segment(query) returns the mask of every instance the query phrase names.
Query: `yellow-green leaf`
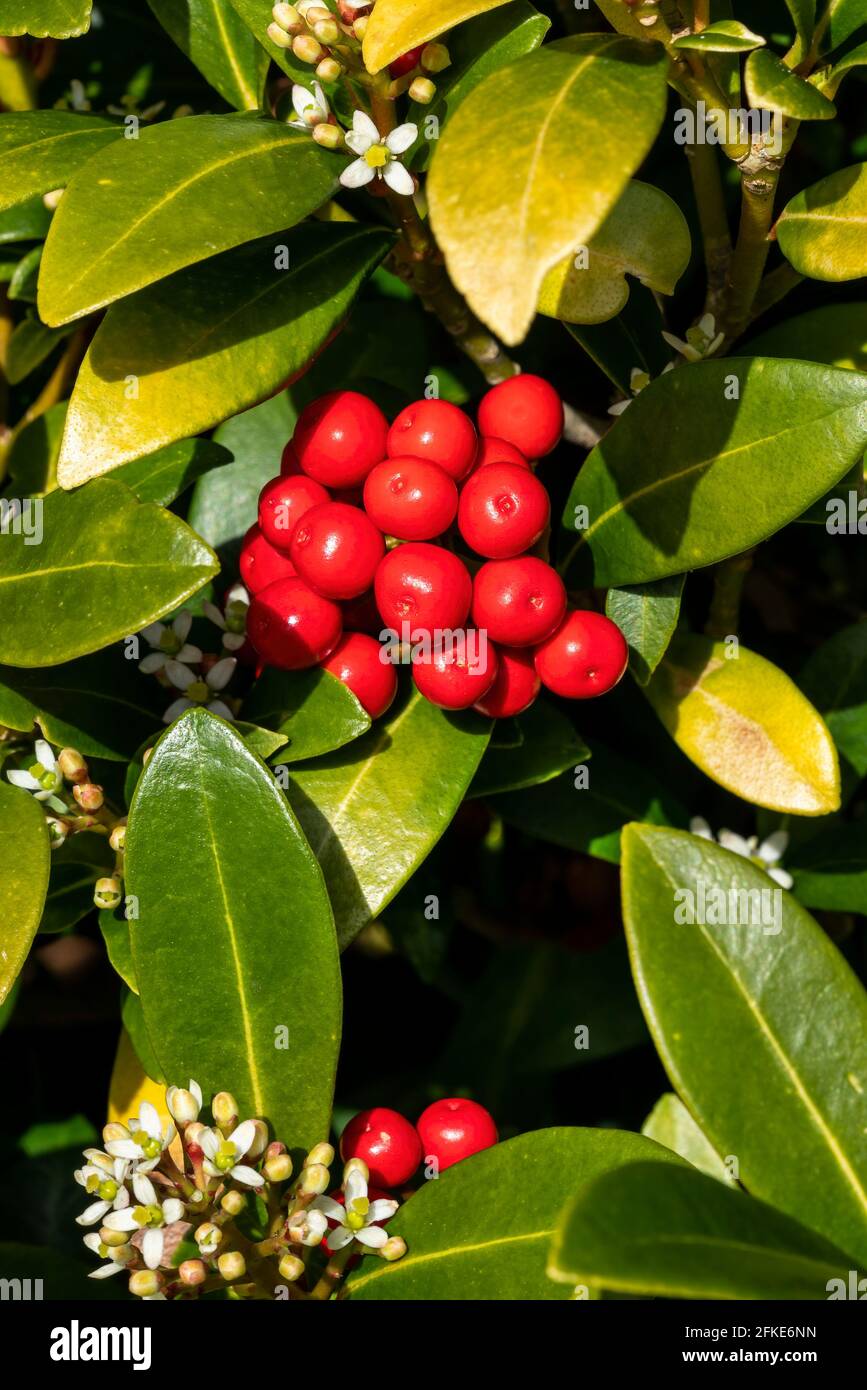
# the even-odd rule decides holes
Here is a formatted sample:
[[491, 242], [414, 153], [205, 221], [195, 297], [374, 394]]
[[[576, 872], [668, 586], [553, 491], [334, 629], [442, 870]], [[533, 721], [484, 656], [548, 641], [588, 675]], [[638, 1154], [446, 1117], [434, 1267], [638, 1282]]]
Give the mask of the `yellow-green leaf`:
[[764, 46], [766, 41], [763, 37], [752, 32], [746, 25], [735, 20], [721, 20], [696, 33], [687, 33], [674, 40], [672, 47], [676, 49], [703, 52], [739, 53], [749, 51]]
[[616, 316], [628, 301], [629, 287], [625, 277], [627, 272], [658, 293], [671, 295], [690, 258], [691, 242], [687, 221], [675, 202], [665, 193], [651, 185], [633, 180], [587, 248], [577, 254], [571, 253], [544, 277], [538, 305], [539, 312], [572, 323], [601, 323]]
[[460, 23], [496, 8], [508, 0], [377, 0], [366, 29], [363, 42], [363, 57], [369, 71], [375, 73], [412, 48], [428, 42]]
[[260, 106], [263, 86], [268, 66], [268, 57], [228, 0], [148, 0], [148, 4], [165, 30], [227, 102], [238, 110], [255, 110]]
[[571, 252], [589, 243], [615, 205], [657, 134], [665, 110], [667, 57], [661, 45], [641, 44], [616, 34], [583, 36], [560, 41], [491, 75], [469, 95], [449, 121], [432, 161], [428, 192], [433, 227], [446, 256], [452, 278], [478, 315], [509, 345], [522, 340], [533, 318], [545, 274]]
[[766, 50], [759, 50], [750, 54], [745, 67], [745, 87], [751, 108], [762, 108], [800, 120], [829, 120], [837, 113], [834, 104], [813, 85], [802, 78], [772, 53]]
[[0, 7], [0, 33], [9, 36], [28, 34], [37, 38], [65, 39], [83, 34], [90, 28], [92, 0], [2, 0]]
[[40, 921], [49, 881], [50, 851], [46, 819], [42, 806], [27, 792], [0, 780], [0, 861], [4, 865], [0, 883], [0, 910], [3, 922], [2, 945], [0, 952], [0, 1005], [4, 1002], [25, 960]]
[[788, 677], [772, 663], [741, 645], [732, 652], [727, 643], [684, 633], [676, 637], [646, 689], [648, 699], [681, 750], [708, 776], [742, 799], [770, 809], [805, 816], [820, 816], [836, 810], [840, 804], [840, 775], [836, 749], [824, 720]]
[[810, 278], [826, 281], [844, 281], [867, 275], [867, 162], [836, 171], [791, 199], [776, 223], [776, 235], [783, 253], [796, 270]]

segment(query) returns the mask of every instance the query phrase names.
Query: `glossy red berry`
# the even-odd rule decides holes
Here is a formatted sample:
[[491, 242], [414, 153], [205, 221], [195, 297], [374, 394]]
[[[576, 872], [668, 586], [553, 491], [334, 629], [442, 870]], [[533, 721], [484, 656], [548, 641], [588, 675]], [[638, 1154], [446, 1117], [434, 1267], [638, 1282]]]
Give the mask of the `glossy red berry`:
[[469, 629], [466, 633], [455, 634], [454, 639], [439, 646], [434, 642], [430, 654], [415, 660], [413, 664], [413, 676], [417, 689], [430, 702], [444, 709], [457, 710], [469, 708], [483, 698], [492, 685], [496, 674], [498, 661], [496, 649], [483, 635]]
[[511, 462], [523, 467], [530, 467], [529, 461], [521, 451], [508, 441], [494, 437], [482, 436], [479, 441], [475, 464], [476, 469], [497, 462]]
[[344, 1129], [340, 1142], [340, 1152], [344, 1162], [355, 1157], [362, 1159], [368, 1166], [371, 1181], [389, 1188], [397, 1187], [409, 1180], [418, 1168], [422, 1155], [422, 1145], [417, 1131], [405, 1117], [391, 1109], [379, 1107], [359, 1112]]
[[307, 668], [323, 661], [338, 643], [342, 628], [342, 614], [338, 605], [316, 593], [298, 577], [278, 580], [253, 598], [247, 617], [247, 635], [266, 665], [291, 670]]
[[530, 707], [538, 695], [541, 683], [535, 668], [533, 651], [526, 647], [497, 646], [498, 663], [494, 682], [481, 700], [477, 701], [475, 707], [479, 712], [490, 718], [509, 718], [520, 714]]
[[303, 475], [303, 471], [299, 462], [292, 439], [284, 447], [281, 459], [281, 464], [280, 473], [285, 477]]
[[446, 401], [433, 399], [418, 401], [403, 410], [395, 419], [388, 433], [387, 450], [389, 457], [398, 458], [409, 456], [423, 458], [440, 466], [455, 480], [465, 477], [474, 463], [477, 446], [477, 435], [471, 420], [460, 408]]
[[388, 423], [378, 406], [366, 396], [353, 391], [339, 390], [325, 395], [305, 407], [298, 419], [292, 443], [303, 471], [326, 487], [347, 488], [360, 484], [373, 466], [385, 457]]
[[306, 511], [318, 504], [329, 501], [329, 494], [323, 486], [303, 474], [285, 476], [281, 474], [268, 482], [260, 493], [258, 507], [258, 521], [261, 532], [271, 545], [288, 554], [297, 524]]
[[458, 494], [454, 480], [438, 465], [421, 458], [408, 457], [389, 459], [375, 466], [364, 483], [364, 507], [372, 521], [386, 534], [408, 541], [423, 541], [439, 536], [450, 526], [457, 512]]
[[338, 678], [349, 688], [372, 719], [377, 719], [389, 708], [397, 692], [397, 678], [394, 666], [388, 659], [382, 660], [383, 646], [372, 637], [359, 632], [345, 631], [338, 644], [322, 664], [323, 668]]
[[493, 463], [473, 473], [462, 489], [458, 513], [458, 525], [465, 542], [479, 554], [492, 559], [504, 559], [520, 555], [539, 540], [550, 518], [550, 503], [546, 489], [530, 470], [512, 463]]
[[507, 560], [491, 560], [482, 565], [475, 577], [471, 612], [474, 626], [486, 629], [491, 640], [516, 647], [537, 645], [557, 628], [565, 615], [567, 600], [565, 586], [556, 571], [543, 560], [527, 555]]
[[369, 589], [385, 550], [383, 537], [363, 511], [344, 503], [326, 502], [313, 507], [303, 515], [295, 530], [290, 551], [292, 561], [300, 577], [319, 593], [331, 599], [351, 599]]
[[271, 545], [261, 531], [259, 526], [256, 522], [247, 532], [243, 540], [239, 563], [240, 579], [251, 594], [255, 595], [277, 580], [292, 577], [297, 573], [289, 557]]
[[422, 1113], [416, 1125], [425, 1158], [436, 1158], [440, 1172], [456, 1163], [496, 1144], [498, 1140], [498, 1133], [493, 1118], [485, 1108], [472, 1100], [457, 1098], [447, 1098], [435, 1102]]
[[461, 628], [468, 616], [472, 594], [472, 581], [466, 568], [458, 557], [440, 546], [423, 543], [409, 542], [398, 546], [387, 554], [381, 562], [377, 571], [374, 586], [377, 605], [384, 625], [400, 633], [404, 623], [408, 623], [411, 631]]
[[420, 45], [407, 51], [389, 64], [389, 74], [393, 79], [397, 79], [413, 71], [419, 64], [424, 45]]
[[583, 699], [604, 694], [616, 685], [625, 672], [628, 661], [627, 644], [619, 628], [607, 617], [594, 611], [572, 611], [553, 634], [535, 650], [535, 666], [542, 683], [553, 692], [566, 698]]
[[530, 374], [519, 374], [499, 383], [486, 393], [479, 406], [478, 423], [480, 434], [498, 437], [512, 443], [529, 459], [537, 459], [546, 455], [555, 447], [562, 435], [564, 418], [562, 401], [553, 387], [541, 377]]

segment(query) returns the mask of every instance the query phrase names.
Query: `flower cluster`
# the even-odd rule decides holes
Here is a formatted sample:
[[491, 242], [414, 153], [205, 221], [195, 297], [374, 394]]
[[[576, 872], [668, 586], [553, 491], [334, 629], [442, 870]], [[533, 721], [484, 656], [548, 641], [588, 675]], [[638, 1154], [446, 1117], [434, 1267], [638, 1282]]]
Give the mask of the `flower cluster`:
[[143, 1102], [136, 1117], [105, 1125], [102, 1149], [88, 1148], [74, 1177], [92, 1199], [76, 1221], [92, 1229], [84, 1237], [85, 1246], [104, 1261], [89, 1277], [100, 1279], [126, 1272], [131, 1293], [146, 1300], [187, 1299], [222, 1290], [234, 1298], [329, 1299], [353, 1256], [372, 1252], [391, 1262], [403, 1256], [406, 1248], [402, 1238], [388, 1235], [383, 1226], [399, 1209], [396, 1199], [368, 1197], [369, 1170], [363, 1160], [353, 1157], [344, 1168], [341, 1187], [328, 1196], [335, 1151], [328, 1142], [313, 1146], [294, 1182], [292, 1160], [283, 1142], [269, 1141], [267, 1125], [260, 1119], [239, 1119], [237, 1101], [227, 1092], [216, 1093], [211, 1102], [211, 1125], [201, 1122], [202, 1090], [192, 1079], [187, 1089], [171, 1086], [166, 1090], [166, 1109], [171, 1118], [164, 1123], [153, 1103]]
[[693, 817], [689, 824], [691, 833], [701, 838], [713, 841], [741, 857], [746, 858], [763, 870], [781, 887], [790, 890], [794, 881], [791, 875], [780, 866], [780, 861], [788, 846], [789, 836], [786, 831], [776, 831], [760, 844], [757, 836], [745, 838], [727, 829], [721, 829], [715, 837], [707, 821], [701, 817]]
[[198, 705], [232, 722], [236, 711], [221, 695], [233, 677], [246, 642], [245, 631], [249, 596], [243, 585], [236, 584], [228, 592], [223, 610], [209, 601], [203, 604], [204, 615], [222, 632], [223, 655], [206, 653], [188, 641], [193, 619], [189, 610], [181, 610], [169, 625], [154, 621], [139, 634], [151, 649], [138, 664], [142, 673], [155, 675], [163, 684], [180, 692], [165, 711], [163, 721], [169, 724], [186, 710]]

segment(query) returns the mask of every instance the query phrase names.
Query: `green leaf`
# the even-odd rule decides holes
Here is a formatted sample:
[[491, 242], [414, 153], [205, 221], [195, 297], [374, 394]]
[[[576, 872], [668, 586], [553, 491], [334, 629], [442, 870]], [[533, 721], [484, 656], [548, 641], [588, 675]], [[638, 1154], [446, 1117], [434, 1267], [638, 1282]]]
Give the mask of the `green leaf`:
[[141, 502], [153, 502], [165, 508], [202, 476], [215, 469], [227, 466], [233, 457], [230, 451], [216, 442], [195, 438], [179, 441], [119, 467], [114, 475], [115, 479], [125, 484]]
[[803, 1225], [762, 1202], [725, 1186], [703, 1173], [654, 1162], [638, 1162], [604, 1174], [587, 1183], [565, 1209], [552, 1242], [548, 1273], [557, 1283], [610, 1290], [631, 1295], [694, 1299], [826, 1300], [832, 1278], [848, 1278], [848, 1257]]
[[137, 139], [117, 142], [100, 152], [71, 181], [55, 215], [45, 247], [39, 286], [40, 316], [52, 327], [89, 313], [184, 268], [253, 239], [290, 227], [328, 200], [344, 162], [321, 148], [307, 134], [267, 118], [247, 115], [204, 115], [169, 121], [142, 130]]
[[734, 652], [728, 643], [682, 632], [675, 639], [646, 690], [649, 701], [680, 749], [709, 777], [751, 804], [804, 816], [821, 816], [840, 806], [840, 776], [835, 746], [825, 722], [788, 676], [766, 659], [740, 645]]
[[322, 866], [334, 910], [340, 946], [345, 947], [369, 920], [383, 909], [421, 863], [448, 826], [475, 773], [490, 735], [490, 722], [470, 712], [455, 716], [444, 712], [413, 691], [366, 735], [342, 750], [292, 770], [287, 794], [316, 856]]
[[509, 824], [538, 839], [615, 863], [620, 860], [620, 836], [623, 825], [636, 818], [663, 825], [686, 822], [686, 812], [659, 784], [659, 779], [638, 765], [593, 740], [592, 758], [586, 769], [586, 784], [576, 785], [576, 775], [570, 772], [541, 787], [497, 796], [490, 805]]
[[600, 323], [617, 316], [629, 298], [629, 286], [625, 277], [627, 272], [660, 294], [671, 295], [690, 260], [691, 246], [688, 224], [676, 203], [665, 193], [651, 185], [632, 180], [582, 255], [570, 254], [545, 275], [540, 294], [538, 312], [572, 323]]
[[[3, 114], [0, 118], [0, 211], [30, 198], [66, 186], [73, 174], [96, 153], [123, 136], [124, 128], [120, 122], [95, 115], [56, 110], [41, 110]], [[11, 33], [4, 18], [4, 33]]]
[[844, 76], [851, 70], [867, 65], [867, 43], [863, 43], [854, 48], [836, 63], [825, 75], [822, 82], [822, 90], [834, 97]]
[[27, 198], [26, 202], [16, 200], [15, 205], [0, 212], [0, 245], [19, 241], [40, 240], [45, 237], [52, 222], [52, 213], [45, 207], [41, 196]]
[[428, 1300], [437, 1301], [460, 1299], [531, 1300], [567, 1299], [571, 1295], [545, 1278], [545, 1256], [561, 1207], [579, 1184], [631, 1162], [654, 1158], [677, 1166], [679, 1160], [640, 1135], [609, 1129], [553, 1128], [536, 1131], [509, 1140], [450, 1167], [435, 1180], [428, 1181], [400, 1209], [389, 1225], [389, 1233], [403, 1235], [409, 1252], [398, 1262], [366, 1261], [347, 1280], [346, 1289], [352, 1299]]
[[858, 460], [867, 445], [867, 377], [808, 363], [756, 358], [705, 361], [662, 376], [641, 392], [592, 452], [579, 472], [563, 516], [567, 531], [590, 519], [566, 551], [560, 566], [569, 582], [618, 587], [651, 581], [715, 562], [755, 545], [801, 514]]
[[678, 622], [685, 575], [676, 575], [647, 584], [608, 589], [605, 608], [606, 614], [621, 629], [629, 648], [630, 670], [640, 684], [646, 685], [667, 650]]
[[734, 1182], [720, 1155], [715, 1150], [681, 1101], [675, 1094], [669, 1092], [662, 1095], [645, 1121], [641, 1133], [679, 1155], [696, 1168], [722, 1182]]
[[827, 49], [833, 49], [842, 44], [859, 29], [867, 24], [867, 3], [863, 0], [835, 0], [828, 7], [828, 20], [827, 41], [824, 46]]
[[0, 1006], [4, 1002], [26, 958], [39, 924], [49, 881], [50, 850], [46, 819], [42, 806], [27, 792], [0, 780], [0, 858], [4, 866], [0, 887], [0, 911], [3, 923], [3, 948], [0, 952]]
[[825, 305], [789, 319], [751, 339], [748, 346], [749, 352], [761, 357], [798, 358], [867, 374], [867, 303]]
[[[131, 1044], [132, 1061], [137, 1060], [146, 1077], [163, 1085], [169, 1084], [163, 1068], [155, 1052], [145, 1018], [141, 999], [138, 993], [131, 990], [123, 992], [121, 1011], [123, 1026]], [[111, 1111], [116, 1089], [115, 1077], [125, 1049], [122, 1033], [111, 1081], [109, 1107]], [[132, 1105], [132, 1113], [136, 1112], [137, 1107]]]
[[548, 783], [562, 773], [589, 758], [590, 751], [568, 718], [544, 699], [537, 699], [527, 711], [518, 717], [517, 722], [522, 737], [519, 748], [489, 746], [470, 787], [469, 796], [480, 797]]
[[670, 358], [669, 350], [661, 336], [663, 323], [658, 304], [649, 290], [640, 284], [633, 286], [628, 302], [616, 318], [599, 325], [566, 325], [569, 335], [576, 340], [591, 359], [624, 396], [630, 397], [632, 373], [636, 367], [652, 376], [661, 374]]
[[[345, 316], [361, 284], [388, 251], [394, 238], [387, 232], [359, 226], [326, 226], [313, 222], [289, 233], [277, 243], [271, 237], [184, 270], [110, 309], [83, 362], [71, 400], [58, 472], [61, 487], [73, 487], [126, 461], [206, 429], [270, 395], [304, 366]], [[277, 269], [279, 244], [288, 256], [289, 269]], [[129, 379], [137, 382], [137, 396], [129, 399]]]
[[41, 323], [35, 316], [29, 315], [16, 326], [8, 343], [6, 363], [6, 376], [11, 385], [18, 384], [46, 360], [55, 348], [71, 332], [67, 327], [52, 330]]
[[861, 622], [843, 629], [830, 638], [812, 654], [799, 675], [798, 684], [805, 695], [822, 714], [853, 782], [867, 776], [867, 622]]
[[409, 50], [436, 38], [458, 24], [492, 10], [503, 4], [507, 0], [379, 0], [377, 9], [370, 16], [363, 40], [363, 57], [368, 71], [376, 73]]
[[795, 26], [797, 38], [793, 48], [793, 57], [799, 62], [810, 49], [815, 27], [816, 0], [785, 0], [786, 6]]
[[[792, 896], [774, 887], [762, 869], [715, 844], [681, 832], [633, 824], [624, 831], [623, 879], [624, 917], [639, 997], [661, 1058], [675, 1088], [718, 1153], [737, 1155], [740, 1181], [755, 1196], [776, 1205], [863, 1259], [867, 1250], [867, 1194], [864, 1189], [863, 1091], [867, 1072], [867, 995], [831, 941]], [[725, 925], [688, 921], [688, 916], [733, 918]], [[769, 893], [772, 897], [730, 900], [729, 893]], [[803, 1013], [805, 982], [810, 1000], [808, 1027]]]
[[70, 930], [94, 909], [93, 897], [96, 880], [110, 872], [110, 866], [89, 863], [83, 860], [65, 863], [59, 861], [55, 850], [52, 857], [49, 887], [40, 924], [40, 934], [60, 934]]
[[687, 33], [674, 40], [671, 46], [675, 49], [702, 52], [736, 53], [745, 52], [764, 46], [766, 41], [763, 37], [752, 32], [746, 25], [735, 20], [720, 20], [695, 33]]
[[42, 503], [42, 544], [28, 544], [27, 534], [9, 534], [0, 550], [0, 600], [5, 614], [0, 636], [0, 663], [27, 667], [55, 665], [106, 646], [168, 614], [205, 583], [218, 569], [215, 555], [178, 518], [151, 503], [139, 503], [123, 484], [103, 478], [72, 494], [53, 492]]
[[41, 243], [28, 251], [18, 264], [9, 282], [7, 296], [11, 301], [23, 301], [35, 305], [38, 276], [43, 248]]
[[290, 672], [267, 668], [256, 682], [244, 704], [244, 715], [280, 733], [289, 744], [281, 751], [280, 762], [289, 764], [337, 750], [368, 731], [372, 721], [348, 687], [328, 672], [318, 669]]
[[130, 928], [125, 916], [125, 909], [123, 905], [113, 910], [104, 909], [99, 912], [98, 921], [105, 945], [109, 962], [131, 992], [138, 994], [130, 937]]
[[[202, 710], [190, 710], [162, 737], [149, 760], [133, 798], [126, 840], [126, 885], [138, 899], [139, 917], [130, 922], [133, 959], [147, 1029], [164, 1073], [169, 1077], [194, 1076], [207, 1092], [230, 1088], [246, 1114], [266, 1117], [289, 1148], [308, 1148], [327, 1136], [340, 1030], [340, 971], [332, 918], [322, 876], [287, 804], [267, 770], [247, 749], [229, 725]], [[281, 1046], [279, 1029], [288, 1029], [288, 1041]]]
[[764, 49], [752, 52], [746, 62], [744, 77], [747, 96], [751, 108], [762, 108], [799, 120], [829, 120], [837, 113], [834, 104], [814, 85], [800, 77], [773, 53]]
[[858, 278], [867, 274], [867, 239], [864, 235], [864, 226], [867, 219], [867, 164], [857, 164], [835, 172], [794, 196], [786, 206], [776, 224], [776, 236], [783, 254], [798, 272], [813, 279], [835, 282]]
[[267, 64], [266, 55], [228, 0], [148, 0], [149, 6], [165, 30], [228, 104], [239, 110], [255, 110], [260, 106]]
[[8, 459], [8, 470], [15, 483], [15, 493], [20, 497], [34, 497], [48, 493], [56, 488], [56, 469], [59, 456], [68, 403], [64, 401], [56, 404], [32, 421], [15, 437]]
[[806, 907], [837, 912], [855, 912], [867, 916], [867, 839], [862, 822], [831, 824], [817, 836], [796, 846], [786, 858], [786, 866], [794, 878], [794, 893]]
[[232, 7], [243, 21], [256, 41], [278, 66], [295, 81], [309, 86], [312, 73], [310, 66], [303, 63], [295, 57], [291, 50], [284, 49], [273, 43], [267, 33], [268, 26], [273, 22], [272, 7], [272, 0], [231, 0]]
[[[564, 39], [489, 76], [469, 95], [449, 121], [432, 160], [428, 189], [433, 229], [445, 253], [451, 277], [481, 318], [510, 345], [522, 341], [533, 318], [545, 273], [591, 239], [614, 206], [655, 139], [665, 108], [665, 49], [610, 34]], [[629, 108], [629, 122], [622, 122], [623, 109]]]
[[135, 661], [126, 660], [123, 648], [116, 647], [58, 666], [33, 669], [0, 666], [0, 724], [29, 733], [37, 721], [46, 739], [54, 745], [74, 747], [85, 756], [121, 762], [132, 756], [141, 743], [159, 726], [166, 698], [156, 682], [138, 672]]
[[264, 762], [270, 759], [286, 745], [287, 740], [283, 734], [243, 721], [236, 721], [233, 726], [238, 734], [242, 737], [248, 749]]
[[2, 15], [3, 34], [13, 36], [29, 34], [36, 38], [66, 39], [83, 34], [90, 28], [92, 0], [3, 0]]

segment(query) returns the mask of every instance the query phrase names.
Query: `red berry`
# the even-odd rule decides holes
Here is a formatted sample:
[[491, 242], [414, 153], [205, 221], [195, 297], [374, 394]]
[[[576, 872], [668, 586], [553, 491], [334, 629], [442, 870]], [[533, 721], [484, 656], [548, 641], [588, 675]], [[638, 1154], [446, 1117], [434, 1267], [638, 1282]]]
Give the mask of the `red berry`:
[[523, 467], [530, 467], [529, 461], [521, 451], [508, 441], [494, 437], [484, 436], [480, 438], [475, 464], [476, 469], [489, 464], [499, 462], [511, 462]]
[[497, 653], [493, 643], [487, 641], [484, 635], [471, 630], [465, 633], [457, 633], [452, 640], [439, 646], [435, 642], [430, 655], [416, 659], [413, 664], [413, 676], [417, 689], [430, 702], [442, 708], [452, 710], [466, 709], [481, 700], [492, 685], [497, 671]]
[[455, 480], [462, 479], [473, 465], [477, 446], [477, 435], [471, 420], [459, 407], [438, 399], [417, 401], [403, 410], [395, 419], [388, 433], [387, 456], [395, 458], [409, 456], [421, 458], [436, 463]]
[[625, 673], [628, 661], [627, 644], [619, 628], [604, 615], [589, 610], [570, 612], [561, 625], [535, 652], [535, 666], [542, 683], [553, 692], [567, 698], [582, 699], [602, 695], [615, 686]]
[[478, 553], [492, 559], [504, 559], [520, 555], [539, 540], [550, 518], [550, 503], [546, 489], [530, 470], [512, 463], [493, 463], [474, 473], [462, 489], [458, 513], [458, 526], [465, 541]]
[[494, 436], [505, 440], [517, 447], [529, 459], [538, 459], [549, 453], [556, 446], [562, 434], [564, 418], [562, 401], [553, 387], [541, 377], [530, 374], [519, 374], [500, 383], [487, 392], [481, 401], [478, 413], [478, 426], [481, 434]]
[[333, 651], [322, 664], [323, 668], [339, 679], [349, 688], [372, 719], [377, 719], [389, 708], [397, 691], [397, 678], [394, 666], [388, 659], [381, 659], [385, 649], [373, 637], [357, 632], [345, 631]]
[[440, 1171], [497, 1143], [498, 1133], [493, 1118], [485, 1108], [474, 1101], [460, 1098], [449, 1098], [434, 1102], [421, 1115], [416, 1125], [425, 1158], [436, 1158]]
[[401, 633], [403, 623], [410, 624], [410, 631], [461, 628], [468, 616], [472, 593], [472, 581], [466, 568], [457, 556], [441, 547], [431, 544], [408, 542], [390, 551], [380, 563], [375, 580], [375, 593], [377, 605], [385, 626]]
[[377, 606], [372, 588], [360, 596], [342, 604], [344, 629], [355, 632], [360, 632], [376, 637], [380, 634], [383, 625]]
[[342, 628], [342, 615], [338, 605], [316, 593], [298, 577], [277, 580], [252, 599], [247, 620], [247, 634], [255, 649], [268, 665], [290, 670], [307, 668], [323, 661], [338, 643]]
[[340, 1150], [344, 1163], [355, 1156], [361, 1159], [367, 1164], [372, 1182], [391, 1188], [404, 1184], [417, 1171], [422, 1155], [422, 1146], [417, 1132], [407, 1119], [397, 1112], [388, 1108], [379, 1107], [359, 1112], [344, 1129], [340, 1142]]
[[249, 528], [243, 540], [239, 563], [239, 569], [241, 580], [251, 594], [257, 594], [276, 580], [293, 577], [296, 573], [295, 567], [287, 556], [270, 544], [256, 523]]
[[298, 460], [292, 439], [284, 447], [281, 459], [281, 466], [280, 471], [282, 476], [294, 476], [303, 475], [303, 471]]
[[530, 556], [522, 556], [507, 560], [492, 560], [483, 564], [475, 576], [472, 607], [472, 619], [475, 626], [486, 629], [490, 638], [496, 642], [518, 647], [536, 645], [542, 641], [558, 627], [566, 612], [566, 592], [564, 584], [554, 569], [543, 560]]
[[323, 486], [303, 474], [287, 476], [281, 474], [267, 483], [260, 493], [258, 507], [258, 521], [261, 532], [270, 543], [278, 549], [288, 554], [297, 524], [303, 514], [314, 506], [329, 500], [329, 494]]
[[527, 648], [497, 646], [498, 664], [495, 678], [491, 687], [475, 707], [479, 712], [491, 718], [509, 718], [522, 713], [532, 705], [538, 694], [541, 684], [535, 668], [533, 652]]
[[458, 494], [454, 480], [438, 465], [421, 458], [390, 458], [377, 465], [367, 477], [364, 487], [364, 507], [373, 521], [383, 532], [402, 540], [424, 541], [440, 535], [451, 525], [457, 512]]
[[292, 443], [303, 471], [325, 486], [343, 488], [360, 484], [373, 466], [385, 457], [388, 423], [377, 405], [367, 397], [357, 392], [340, 390], [325, 395], [305, 407], [298, 419]]
[[389, 64], [389, 74], [393, 79], [397, 79], [411, 72], [419, 63], [424, 45], [420, 45], [407, 51]]
[[347, 599], [355, 597], [369, 589], [385, 550], [384, 541], [379, 531], [362, 511], [344, 503], [324, 502], [306, 512], [297, 526], [291, 544], [291, 557], [299, 575], [318, 592], [328, 598]]

